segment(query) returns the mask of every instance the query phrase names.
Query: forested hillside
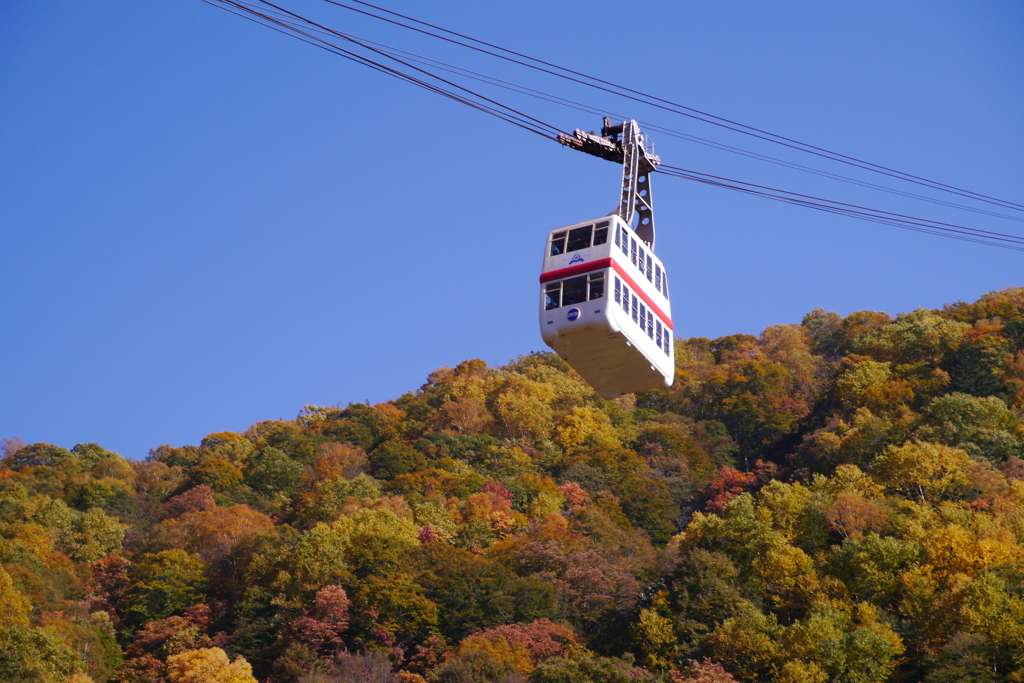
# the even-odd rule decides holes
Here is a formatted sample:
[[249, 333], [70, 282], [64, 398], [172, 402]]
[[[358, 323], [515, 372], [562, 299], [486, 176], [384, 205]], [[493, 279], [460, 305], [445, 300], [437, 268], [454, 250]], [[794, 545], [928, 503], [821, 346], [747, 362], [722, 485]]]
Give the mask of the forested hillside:
[[1024, 680], [1024, 288], [991, 293], [976, 301], [896, 316], [866, 311], [845, 317], [815, 309], [798, 324], [772, 326], [760, 334], [676, 340], [677, 374], [673, 388], [606, 402], [553, 354], [530, 354], [497, 369], [475, 359], [433, 372], [421, 388], [383, 404], [304, 408], [295, 420], [258, 422], [243, 433], [214, 432], [197, 445], [158, 446], [144, 462], [130, 462], [94, 443], [65, 448], [5, 438], [0, 481], [0, 680], [25, 682], [214, 683], [484, 682], [583, 683], [978, 681]]

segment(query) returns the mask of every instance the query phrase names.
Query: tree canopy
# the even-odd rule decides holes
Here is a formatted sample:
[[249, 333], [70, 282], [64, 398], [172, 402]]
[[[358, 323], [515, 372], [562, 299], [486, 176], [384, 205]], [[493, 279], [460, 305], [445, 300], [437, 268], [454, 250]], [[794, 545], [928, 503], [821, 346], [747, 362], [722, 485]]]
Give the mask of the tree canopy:
[[965, 303], [904, 314], [809, 312], [799, 324], [772, 325], [760, 334], [675, 340], [676, 378], [670, 389], [602, 400], [556, 355], [534, 352], [496, 368], [476, 359], [434, 371], [418, 389], [378, 405], [305, 406], [295, 419], [261, 421], [241, 433], [215, 432], [196, 445], [157, 445], [145, 461], [130, 461], [96, 444], [26, 444], [13, 435], [0, 441], [0, 680], [62, 683], [311, 682], [506, 683], [837, 681], [845, 683], [1024, 680], [1024, 289], [1008, 289]]

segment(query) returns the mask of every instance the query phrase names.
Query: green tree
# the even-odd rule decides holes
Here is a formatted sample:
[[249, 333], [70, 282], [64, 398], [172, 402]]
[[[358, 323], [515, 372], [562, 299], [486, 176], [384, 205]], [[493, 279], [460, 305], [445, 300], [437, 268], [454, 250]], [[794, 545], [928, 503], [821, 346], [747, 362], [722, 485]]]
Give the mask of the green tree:
[[705, 651], [708, 638], [714, 630], [726, 620], [739, 615], [746, 603], [739, 569], [724, 553], [697, 548], [688, 551], [680, 558], [666, 582], [667, 590], [663, 602], [655, 601], [662, 614], [672, 619], [681, 657], [691, 657]]
[[427, 464], [426, 458], [412, 446], [398, 439], [392, 439], [382, 443], [368, 454], [371, 470], [375, 477], [386, 480], [390, 480], [399, 475], [411, 473], [424, 469]]
[[102, 508], [110, 510], [121, 508], [131, 499], [134, 493], [132, 483], [113, 478], [108, 477], [100, 479], [94, 479], [79, 483], [72, 483], [66, 489], [66, 501], [79, 510], [88, 510], [92, 508]]
[[1017, 417], [1004, 401], [994, 396], [982, 398], [963, 393], [953, 393], [934, 399], [922, 413], [917, 431], [922, 439], [960, 448], [975, 458], [981, 458], [998, 463], [1012, 456], [1024, 456], [1024, 443], [1020, 442], [1021, 426]]
[[380, 498], [382, 492], [379, 484], [372, 478], [362, 472], [354, 478], [335, 477], [316, 482], [312, 490], [303, 494], [298, 504], [297, 523], [305, 527], [320, 522], [330, 522], [340, 511], [342, 507], [348, 503], [359, 501], [371, 501]]
[[620, 658], [608, 657], [585, 657], [578, 659], [560, 657], [549, 659], [534, 670], [529, 679], [531, 683], [653, 683], [659, 680], [657, 676], [643, 668], [635, 665], [632, 657], [628, 655]]
[[912, 364], [922, 362], [938, 364], [944, 360], [959, 346], [970, 326], [964, 323], [946, 319], [931, 311], [920, 309], [911, 313], [898, 315], [894, 322], [859, 337], [853, 345], [853, 350], [871, 356], [877, 360], [892, 362], [896, 364]]
[[370, 576], [361, 582], [353, 602], [353, 611], [358, 614], [354, 625], [364, 643], [390, 649], [399, 646], [408, 649], [439, 632], [439, 607], [424, 594], [424, 589], [405, 573], [394, 573], [388, 576]]
[[1003, 393], [1003, 386], [1000, 375], [1005, 359], [1017, 350], [1014, 342], [1001, 335], [995, 334], [986, 334], [967, 338], [953, 353], [949, 369], [953, 389], [977, 396], [992, 396]]
[[19, 449], [4, 459], [4, 463], [8, 468], [17, 471], [27, 467], [57, 467], [67, 462], [76, 460], [76, 455], [66, 449], [49, 444], [40, 442]]
[[79, 459], [89, 464], [90, 467], [94, 466], [103, 460], [110, 459], [122, 459], [119, 454], [107, 450], [95, 443], [88, 443], [86, 444], [78, 444], [71, 450]]
[[413, 548], [408, 557], [410, 572], [417, 584], [424, 588], [426, 597], [439, 607], [440, 613], [438, 628], [449, 642], [457, 642], [474, 631], [514, 621], [532, 621], [539, 618], [556, 616], [554, 591], [550, 583], [527, 577], [519, 577], [507, 566], [499, 561], [442, 543], [430, 543]]
[[824, 572], [840, 580], [845, 588], [854, 599], [861, 601], [869, 601], [880, 607], [894, 607], [902, 594], [901, 574], [920, 561], [924, 549], [917, 542], [869, 533], [859, 538], [849, 538], [840, 545], [833, 547], [824, 564]]
[[737, 615], [726, 620], [718, 627], [710, 639], [711, 647], [715, 659], [722, 662], [724, 666], [742, 680], [754, 681], [768, 679], [775, 672], [779, 656], [780, 639], [785, 629], [779, 625], [773, 614], [765, 614], [749, 603], [742, 607]]
[[273, 447], [267, 447], [256, 452], [250, 458], [244, 474], [244, 482], [261, 496], [274, 496], [278, 494], [288, 497], [294, 492], [299, 479], [303, 472], [303, 466], [290, 458], [283, 452]]
[[32, 627], [0, 627], [0, 679], [8, 683], [64, 683], [76, 672], [82, 668], [82, 659], [56, 636], [44, 629]]
[[827, 680], [839, 683], [873, 683], [887, 679], [897, 664], [896, 658], [904, 652], [902, 640], [886, 625], [879, 621], [879, 612], [870, 606], [861, 605], [854, 609], [852, 614], [827, 602], [821, 602], [814, 607], [806, 619], [787, 628], [781, 640], [780, 659], [815, 663], [827, 676]]
[[200, 602], [207, 584], [205, 563], [196, 554], [174, 549], [144, 555], [135, 569], [132, 583], [126, 592], [126, 607], [124, 619], [129, 626], [137, 626], [182, 612], [187, 608]]
[[369, 575], [386, 573], [397, 565], [403, 551], [418, 544], [418, 529], [411, 519], [402, 517], [387, 509], [362, 509], [349, 516], [342, 516], [330, 525], [330, 529], [336, 536], [338, 545], [350, 568], [357, 576], [364, 577]]
[[960, 683], [966, 681], [973, 683], [996, 683], [1003, 678], [991, 666], [988, 639], [983, 635], [975, 633], [958, 632], [944, 644], [930, 650], [927, 656], [929, 671], [924, 679], [925, 683]]
[[277, 528], [276, 533], [254, 540], [255, 549], [238, 587], [241, 595], [235, 610], [235, 647], [259, 668], [266, 649], [284, 635], [294, 620], [313, 603], [318, 592], [328, 586], [350, 585], [354, 579], [345, 558], [345, 549], [341, 534], [326, 524], [320, 523], [303, 533], [286, 526]]
[[74, 545], [70, 553], [74, 559], [86, 562], [92, 562], [100, 559], [112, 553], [120, 552], [125, 530], [118, 521], [108, 515], [98, 508], [93, 508], [84, 514], [76, 526], [74, 536]]

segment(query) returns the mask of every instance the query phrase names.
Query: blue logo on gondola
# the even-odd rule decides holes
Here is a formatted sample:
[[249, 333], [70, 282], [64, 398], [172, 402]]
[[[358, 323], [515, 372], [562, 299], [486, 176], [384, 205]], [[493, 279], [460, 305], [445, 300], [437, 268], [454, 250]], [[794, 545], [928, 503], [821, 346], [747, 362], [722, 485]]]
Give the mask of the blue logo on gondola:
[[574, 256], [570, 261], [569, 264], [570, 265], [578, 263], [582, 263], [585, 261], [584, 260], [581, 255], [577, 253]]
[[574, 321], [578, 319], [580, 312], [578, 308], [573, 308], [568, 311], [567, 317], [570, 321]]

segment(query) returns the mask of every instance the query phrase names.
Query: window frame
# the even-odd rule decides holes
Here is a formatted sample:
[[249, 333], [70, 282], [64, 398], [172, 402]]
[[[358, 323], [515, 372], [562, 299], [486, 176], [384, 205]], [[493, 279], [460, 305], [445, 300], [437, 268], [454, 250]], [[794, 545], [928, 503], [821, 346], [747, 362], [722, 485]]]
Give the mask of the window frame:
[[[544, 310], [554, 310], [561, 307], [561, 281], [550, 283], [546, 283], [542, 293], [544, 298]], [[551, 293], [553, 292], [557, 295], [557, 299], [554, 305], [550, 305]]]
[[[565, 246], [565, 252], [566, 254], [590, 248], [592, 244], [594, 229], [594, 224], [571, 229], [567, 231], [567, 236]], [[582, 240], [578, 237], [574, 237], [572, 233], [580, 233], [586, 231], [586, 239]], [[575, 244], [582, 244], [582, 246], [572, 246]], [[576, 242], [572, 242], [575, 238]]]
[[[576, 305], [587, 301], [588, 287], [588, 275], [581, 275], [575, 277], [567, 278], [560, 281], [562, 294], [561, 299], [562, 302], [561, 307]], [[570, 292], [574, 295], [578, 295], [582, 291], [582, 298], [578, 300], [569, 301], [565, 288], [568, 283], [574, 283], [574, 289]], [[582, 280], [582, 288], [575, 287]]]
[[[587, 291], [587, 301], [593, 301], [605, 298], [605, 282], [606, 280], [604, 271], [599, 271], [588, 274]], [[600, 283], [600, 293], [595, 297], [594, 295], [595, 283]]]
[[[565, 245], [568, 231], [563, 231], [559, 233], [553, 233], [550, 240], [549, 251], [549, 256], [556, 256], [566, 254]], [[557, 247], [561, 251], [556, 252], [556, 246], [560, 241], [560, 246]]]

